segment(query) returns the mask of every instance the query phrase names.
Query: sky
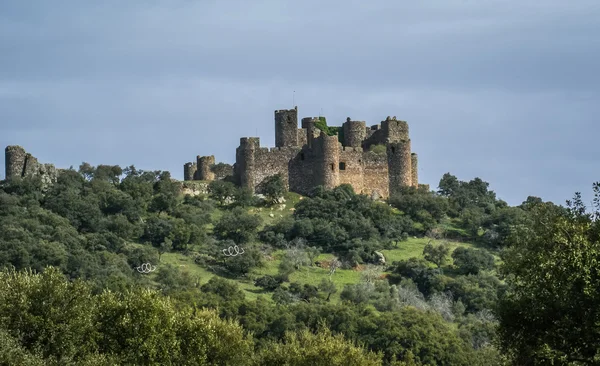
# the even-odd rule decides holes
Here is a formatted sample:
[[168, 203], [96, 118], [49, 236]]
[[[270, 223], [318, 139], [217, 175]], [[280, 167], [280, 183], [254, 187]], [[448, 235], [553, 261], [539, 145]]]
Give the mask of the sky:
[[[419, 154], [419, 179], [435, 188], [446, 171], [465, 181], [478, 177], [490, 183], [490, 188], [511, 205], [518, 205], [531, 194], [561, 204], [578, 190], [591, 199], [592, 182], [599, 181], [600, 123], [600, 2], [596, 0], [369, 0], [274, 0], [270, 1], [224, 0], [108, 0], [91, 2], [59, 0], [1, 0], [0, 5], [0, 146], [21, 145], [41, 161], [65, 168], [83, 163], [134, 165], [143, 170], [170, 170], [175, 178], [183, 179], [183, 164], [200, 155], [215, 155], [218, 161], [233, 163], [240, 136], [260, 136], [262, 146], [274, 147], [274, 110], [298, 107], [300, 118], [325, 115], [330, 125], [340, 125], [349, 117], [375, 125], [390, 115], [409, 122], [413, 151]], [[4, 160], [0, 160], [0, 176], [4, 178]]]

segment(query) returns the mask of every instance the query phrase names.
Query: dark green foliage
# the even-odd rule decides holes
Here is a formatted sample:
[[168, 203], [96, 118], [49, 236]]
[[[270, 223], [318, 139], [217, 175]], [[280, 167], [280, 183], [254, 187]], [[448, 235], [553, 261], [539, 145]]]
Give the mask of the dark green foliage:
[[259, 202], [258, 198], [254, 195], [250, 189], [246, 187], [240, 187], [235, 190], [233, 197], [235, 206], [244, 207], [252, 206], [256, 206]]
[[306, 198], [297, 204], [293, 221], [283, 220], [267, 228], [261, 233], [261, 237], [265, 238], [272, 242], [276, 242], [282, 236], [288, 240], [295, 238], [304, 238], [309, 244], [326, 252], [333, 252], [346, 256], [356, 258], [356, 262], [371, 261], [374, 257], [374, 251], [383, 247], [377, 239], [391, 239], [397, 242], [402, 237], [402, 233], [410, 229], [412, 223], [405, 217], [394, 214], [388, 205], [374, 202], [366, 196], [355, 194], [351, 186], [347, 185], [342, 185], [332, 190], [315, 189], [310, 198]]
[[275, 203], [277, 199], [282, 197], [286, 191], [286, 187], [285, 183], [281, 174], [276, 174], [265, 179], [262, 184], [262, 190], [270, 203]]
[[[225, 182], [211, 184], [211, 199], [180, 195], [180, 187], [167, 172], [138, 170], [132, 166], [120, 171], [118, 167], [81, 165], [80, 171], [62, 171], [58, 183], [44, 190], [36, 179], [17, 180], [0, 185], [0, 267], [31, 268], [40, 272], [52, 264], [71, 279], [87, 279], [85, 313], [59, 301], [70, 301], [77, 306], [77, 292], [65, 284], [52, 301], [43, 299], [43, 292], [36, 294], [35, 301], [50, 301], [74, 314], [73, 321], [89, 315], [94, 322], [81, 325], [81, 332], [72, 328], [68, 318], [36, 303], [36, 316], [22, 318], [33, 323], [33, 334], [18, 325], [0, 329], [0, 355], [17, 364], [37, 363], [60, 354], [60, 364], [104, 365], [115, 364], [244, 364], [262, 357], [263, 350], [278, 348], [277, 363], [297, 347], [279, 347], [287, 332], [318, 331], [322, 324], [371, 350], [383, 352], [387, 365], [394, 359], [409, 364], [480, 364], [480, 359], [492, 359], [494, 349], [486, 345], [493, 335], [494, 321], [483, 315], [503, 296], [504, 288], [493, 274], [447, 277], [420, 259], [393, 263], [387, 281], [371, 265], [361, 274], [366, 282], [337, 288], [330, 279], [315, 283], [288, 283], [292, 272], [312, 266], [319, 253], [333, 253], [345, 268], [378, 261], [375, 251], [403, 245], [401, 241], [424, 232], [423, 228], [453, 225], [460, 219], [446, 220], [444, 206], [453, 199], [409, 188], [387, 203], [375, 202], [344, 185], [332, 190], [318, 188], [296, 205], [295, 215], [277, 220], [260, 232], [261, 243], [255, 243], [261, 220], [248, 212], [247, 206], [255, 204], [252, 195]], [[528, 215], [540, 202], [529, 202], [527, 208], [507, 208], [499, 201], [479, 205], [476, 200], [465, 200], [470, 203], [461, 213], [475, 207], [484, 216], [479, 224], [486, 233], [478, 239], [496, 246], [506, 246], [515, 228], [529, 226]], [[176, 250], [191, 257], [206, 270], [216, 274], [202, 287], [185, 259], [179, 267], [173, 254], [159, 263], [161, 254]], [[287, 249], [277, 275], [256, 277], [254, 269], [260, 267], [266, 254], [274, 248]], [[188, 307], [218, 309], [219, 317], [237, 322], [256, 339], [256, 353], [240, 337], [239, 327], [229, 328], [214, 316], [200, 316]], [[237, 277], [246, 284], [254, 283], [266, 291], [250, 302], [236, 283], [218, 276]], [[340, 359], [339, 349], [350, 349], [340, 344], [332, 348], [324, 347], [305, 350], [306, 355], [326, 352], [322, 360]], [[158, 265], [158, 271], [143, 276], [134, 269], [144, 263]], [[230, 257], [223, 255], [222, 249], [235, 245], [242, 247], [245, 254]], [[35, 349], [13, 330], [43, 339], [31, 341]], [[228, 336], [234, 337], [232, 344], [241, 344], [242, 352], [232, 351]], [[227, 356], [212, 339], [227, 343]], [[15, 312], [14, 303], [5, 302], [3, 311]], [[437, 258], [434, 250], [426, 252], [430, 260]], [[335, 293], [341, 293], [342, 302], [335, 304]], [[294, 344], [308, 346], [314, 341], [299, 341]], [[223, 206], [215, 213], [215, 199]], [[413, 295], [413, 304], [401, 296]], [[234, 197], [233, 203], [226, 206], [228, 197]], [[83, 344], [80, 350], [72, 345], [78, 342]], [[318, 365], [319, 359], [305, 358]], [[156, 288], [159, 293], [141, 289]], [[274, 303], [264, 299], [272, 296]]]
[[389, 199], [389, 203], [409, 216], [414, 221], [423, 224], [423, 233], [432, 228], [443, 219], [448, 211], [448, 200], [444, 197], [423, 189], [412, 187], [403, 187], [400, 192]]
[[210, 181], [208, 188], [209, 196], [216, 201], [222, 206], [223, 206], [228, 198], [233, 198], [238, 190], [233, 183], [220, 180]]
[[280, 283], [278, 280], [271, 276], [267, 275], [264, 276], [259, 278], [255, 281], [255, 285], [264, 289], [268, 291], [272, 291], [279, 287]]
[[503, 255], [504, 264], [501, 269], [505, 275], [508, 286], [507, 295], [502, 298], [499, 305], [500, 333], [503, 349], [510, 356], [515, 364], [597, 364], [599, 360], [600, 338], [600, 275], [598, 264], [600, 260], [600, 182], [593, 185], [594, 197], [593, 204], [589, 212], [578, 192], [572, 201], [567, 201], [566, 209], [539, 202], [529, 202], [527, 210], [531, 212], [531, 224], [517, 229], [509, 238], [511, 246]]
[[240, 207], [238, 207], [229, 212], [226, 212], [216, 224], [214, 228], [214, 232], [217, 238], [226, 240], [228, 239], [233, 241], [238, 244], [246, 243], [256, 236], [258, 227], [260, 226], [262, 220], [259, 216], [248, 213]]
[[396, 284], [400, 283], [402, 279], [411, 279], [417, 286], [419, 291], [426, 296], [442, 290], [444, 286], [440, 275], [441, 273], [439, 269], [430, 268], [425, 260], [414, 258], [410, 258], [409, 260], [394, 262], [389, 270], [392, 272], [388, 278], [391, 283]]
[[454, 264], [462, 274], [477, 274], [481, 271], [489, 270], [494, 268], [494, 257], [486, 251], [471, 248], [457, 247], [452, 254]]
[[344, 139], [344, 132], [342, 127], [337, 127], [329, 126], [328, 127], [327, 122], [325, 117], [321, 116], [317, 122], [315, 123], [315, 127], [322, 131], [329, 136], [333, 136], [338, 135], [338, 140], [343, 143]]
[[448, 255], [450, 250], [448, 246], [444, 244], [440, 244], [435, 246], [430, 243], [428, 243], [425, 247], [423, 251], [424, 259], [430, 262], [435, 264], [438, 268], [442, 266], [446, 262], [446, 258]]

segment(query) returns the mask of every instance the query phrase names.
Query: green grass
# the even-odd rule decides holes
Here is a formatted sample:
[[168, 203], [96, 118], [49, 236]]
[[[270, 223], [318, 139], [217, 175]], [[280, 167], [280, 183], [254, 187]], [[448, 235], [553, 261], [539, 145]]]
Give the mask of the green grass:
[[[196, 264], [192, 257], [180, 253], [172, 252], [162, 255], [160, 264], [170, 264], [199, 278], [201, 284], [208, 282], [215, 274], [208, 269]], [[412, 257], [423, 258], [423, 249], [430, 239], [425, 238], [410, 238], [406, 241], [400, 242], [397, 248], [389, 250], [380, 250], [385, 255], [387, 264], [391, 264], [395, 261], [405, 260]], [[323, 279], [329, 279], [329, 269], [315, 266], [309, 267], [303, 267], [290, 275], [290, 282], [296, 282], [303, 284], [319, 285]], [[331, 277], [338, 291], [331, 296], [331, 301], [336, 302], [340, 301], [340, 294], [346, 285], [359, 283], [362, 271], [353, 269], [338, 269]], [[266, 275], [277, 275], [278, 267], [284, 254], [284, 250], [278, 250], [271, 253], [270, 258], [266, 258], [262, 267], [254, 269], [249, 277], [256, 278]], [[249, 300], [254, 300], [261, 296], [269, 300], [271, 299], [272, 292], [265, 292], [260, 288], [255, 286], [249, 278], [231, 279], [236, 282]], [[470, 243], [448, 242], [451, 251], [459, 246], [474, 247]], [[326, 253], [318, 256], [314, 261], [331, 261], [334, 256]], [[441, 243], [440, 239], [431, 242], [435, 244]], [[446, 273], [452, 275], [452, 271]]]
[[[311, 267], [304, 267], [290, 275], [290, 282], [296, 282], [303, 284], [319, 285], [323, 279], [332, 279], [338, 291], [331, 297], [331, 301], [338, 302], [340, 298], [340, 294], [346, 285], [359, 283], [362, 271], [354, 269], [339, 269], [330, 277], [328, 268], [322, 268], [315, 265]], [[248, 299], [253, 300], [259, 297], [263, 297], [270, 300], [272, 293], [263, 291], [254, 285], [252, 279], [267, 275], [275, 276], [278, 272], [278, 267], [284, 254], [284, 250], [276, 250], [270, 254], [270, 258], [265, 258], [264, 265], [253, 270], [248, 277], [233, 279], [245, 293]], [[282, 218], [293, 215], [293, 208], [304, 198], [299, 194], [288, 192], [285, 196], [285, 208], [279, 209], [282, 205], [278, 204], [261, 208], [253, 207], [247, 208], [248, 211], [261, 217], [263, 221], [261, 228], [274, 223]], [[395, 248], [381, 251], [385, 256], [387, 266], [396, 261], [406, 260], [413, 257], [423, 258], [423, 249], [431, 239], [425, 238], [416, 238], [412, 237], [407, 240], [399, 243]], [[173, 252], [163, 254], [160, 263], [173, 265], [183, 271], [188, 271], [192, 276], [199, 277], [201, 285], [207, 282], [216, 274], [209, 269], [195, 263], [193, 257]], [[460, 237], [466, 237], [464, 230], [456, 227], [456, 222], [449, 220], [443, 223], [444, 230], [456, 233]], [[432, 244], [436, 245], [446, 241], [451, 252], [459, 246], [468, 247], [474, 247], [473, 244], [455, 241], [431, 240]], [[218, 207], [212, 214], [212, 219], [215, 223], [223, 214], [224, 210]], [[321, 254], [315, 261], [332, 261], [333, 254]], [[446, 274], [452, 275], [451, 266]], [[212, 230], [212, 224], [207, 229]], [[398, 213], [400, 213], [397, 209], [393, 209]], [[448, 263], [452, 262], [450, 257]]]
[[[433, 245], [439, 245], [443, 240], [433, 240], [426, 238], [410, 238], [406, 241], [398, 243], [398, 247], [390, 250], [381, 250], [386, 259], [386, 263], [390, 264], [395, 261], [407, 260], [412, 257], [423, 258], [423, 250], [424, 248], [430, 240]], [[459, 246], [469, 247], [473, 247], [473, 245], [469, 243], [462, 243], [449, 241], [447, 245], [450, 247], [450, 253]]]

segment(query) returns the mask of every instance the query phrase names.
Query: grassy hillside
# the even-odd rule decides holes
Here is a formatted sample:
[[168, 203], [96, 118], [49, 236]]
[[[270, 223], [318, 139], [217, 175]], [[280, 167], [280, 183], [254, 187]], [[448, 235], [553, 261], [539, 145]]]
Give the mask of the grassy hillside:
[[[341, 291], [345, 285], [359, 283], [364, 266], [360, 266], [354, 269], [337, 269], [334, 275], [330, 277], [328, 268], [324, 268], [315, 265], [303, 267], [290, 276], [290, 282], [295, 282], [317, 286], [322, 280], [331, 278], [338, 291], [330, 298], [334, 302], [339, 301]], [[253, 284], [253, 279], [266, 275], [276, 275], [284, 251], [279, 249], [266, 258], [264, 266], [253, 270], [250, 275], [243, 278], [227, 278], [236, 282], [245, 293], [247, 298], [252, 300], [261, 295], [270, 300], [272, 293], [266, 292]], [[183, 271], [187, 271], [193, 276], [199, 278], [201, 284], [208, 282], [211, 278], [217, 275], [209, 269], [195, 263], [193, 257], [177, 252], [163, 253], [160, 264], [170, 264]], [[387, 265], [397, 261], [406, 260], [414, 257], [423, 259], [423, 249], [431, 239], [425, 238], [410, 238], [407, 240], [399, 243], [397, 248], [381, 251], [385, 256]], [[475, 246], [470, 243], [451, 241], [447, 242], [451, 252], [459, 246], [470, 248]], [[335, 257], [331, 254], [321, 254], [316, 258], [316, 262], [329, 262]], [[432, 244], [440, 244], [441, 240], [432, 240]], [[275, 220], [266, 214], [266, 220]], [[383, 271], [383, 275], [390, 273]], [[447, 269], [452, 268], [448, 264]], [[272, 212], [269, 210], [262, 213]], [[288, 209], [286, 215], [290, 214]], [[453, 273], [447, 270], [448, 274]], [[384, 269], [385, 265], [380, 267]]]

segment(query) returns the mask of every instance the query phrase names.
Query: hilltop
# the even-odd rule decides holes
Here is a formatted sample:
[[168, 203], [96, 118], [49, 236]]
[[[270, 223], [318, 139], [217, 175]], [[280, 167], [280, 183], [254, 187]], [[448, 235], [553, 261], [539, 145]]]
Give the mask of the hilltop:
[[[290, 356], [285, 341], [299, 336], [311, 352], [319, 352], [311, 337], [321, 337], [320, 346], [337, 343], [335, 357], [342, 357], [344, 346], [377, 364], [434, 364], [497, 365], [506, 360], [496, 340], [498, 329], [511, 329], [509, 323], [500, 328], [500, 316], [514, 307], [498, 308], [511, 288], [499, 268], [524, 237], [530, 236], [540, 214], [567, 221], [569, 210], [530, 196], [518, 207], [507, 206], [479, 177], [465, 182], [448, 173], [441, 177], [436, 192], [424, 186], [402, 186], [387, 200], [358, 193], [347, 183], [333, 188], [318, 186], [305, 195], [288, 192], [283, 176], [277, 174], [265, 179], [261, 195], [224, 180], [181, 182], [172, 179], [169, 172], [82, 163], [79, 169], [57, 170], [51, 180], [40, 173], [15, 175], [0, 184], [0, 267], [46, 273], [57, 284], [59, 272], [70, 281], [81, 280], [93, 300], [99, 302], [97, 315], [101, 320], [107, 310], [101, 293], [111, 292], [126, 302], [157, 295], [166, 302], [162, 311], [180, 314], [200, 308], [212, 309], [205, 316], [234, 322], [242, 336], [251, 340], [248, 357], [235, 353], [249, 364], [267, 364], [272, 350], [282, 350], [278, 363]], [[17, 275], [3, 272], [8, 281], [24, 281], [30, 286], [42, 286], [41, 277], [31, 274]], [[0, 323], [1, 329], [19, 333], [19, 323]], [[129, 359], [130, 340], [122, 344], [120, 360]], [[10, 335], [6, 344], [21, 344], [25, 353], [31, 347]], [[8, 305], [7, 312], [29, 316], [19, 310]], [[105, 357], [108, 351], [98, 345], [97, 352]], [[0, 297], [20, 296], [6, 290]], [[348, 364], [340, 358], [331, 364]], [[177, 348], [183, 358], [189, 352]], [[31, 306], [40, 302], [31, 297]]]

